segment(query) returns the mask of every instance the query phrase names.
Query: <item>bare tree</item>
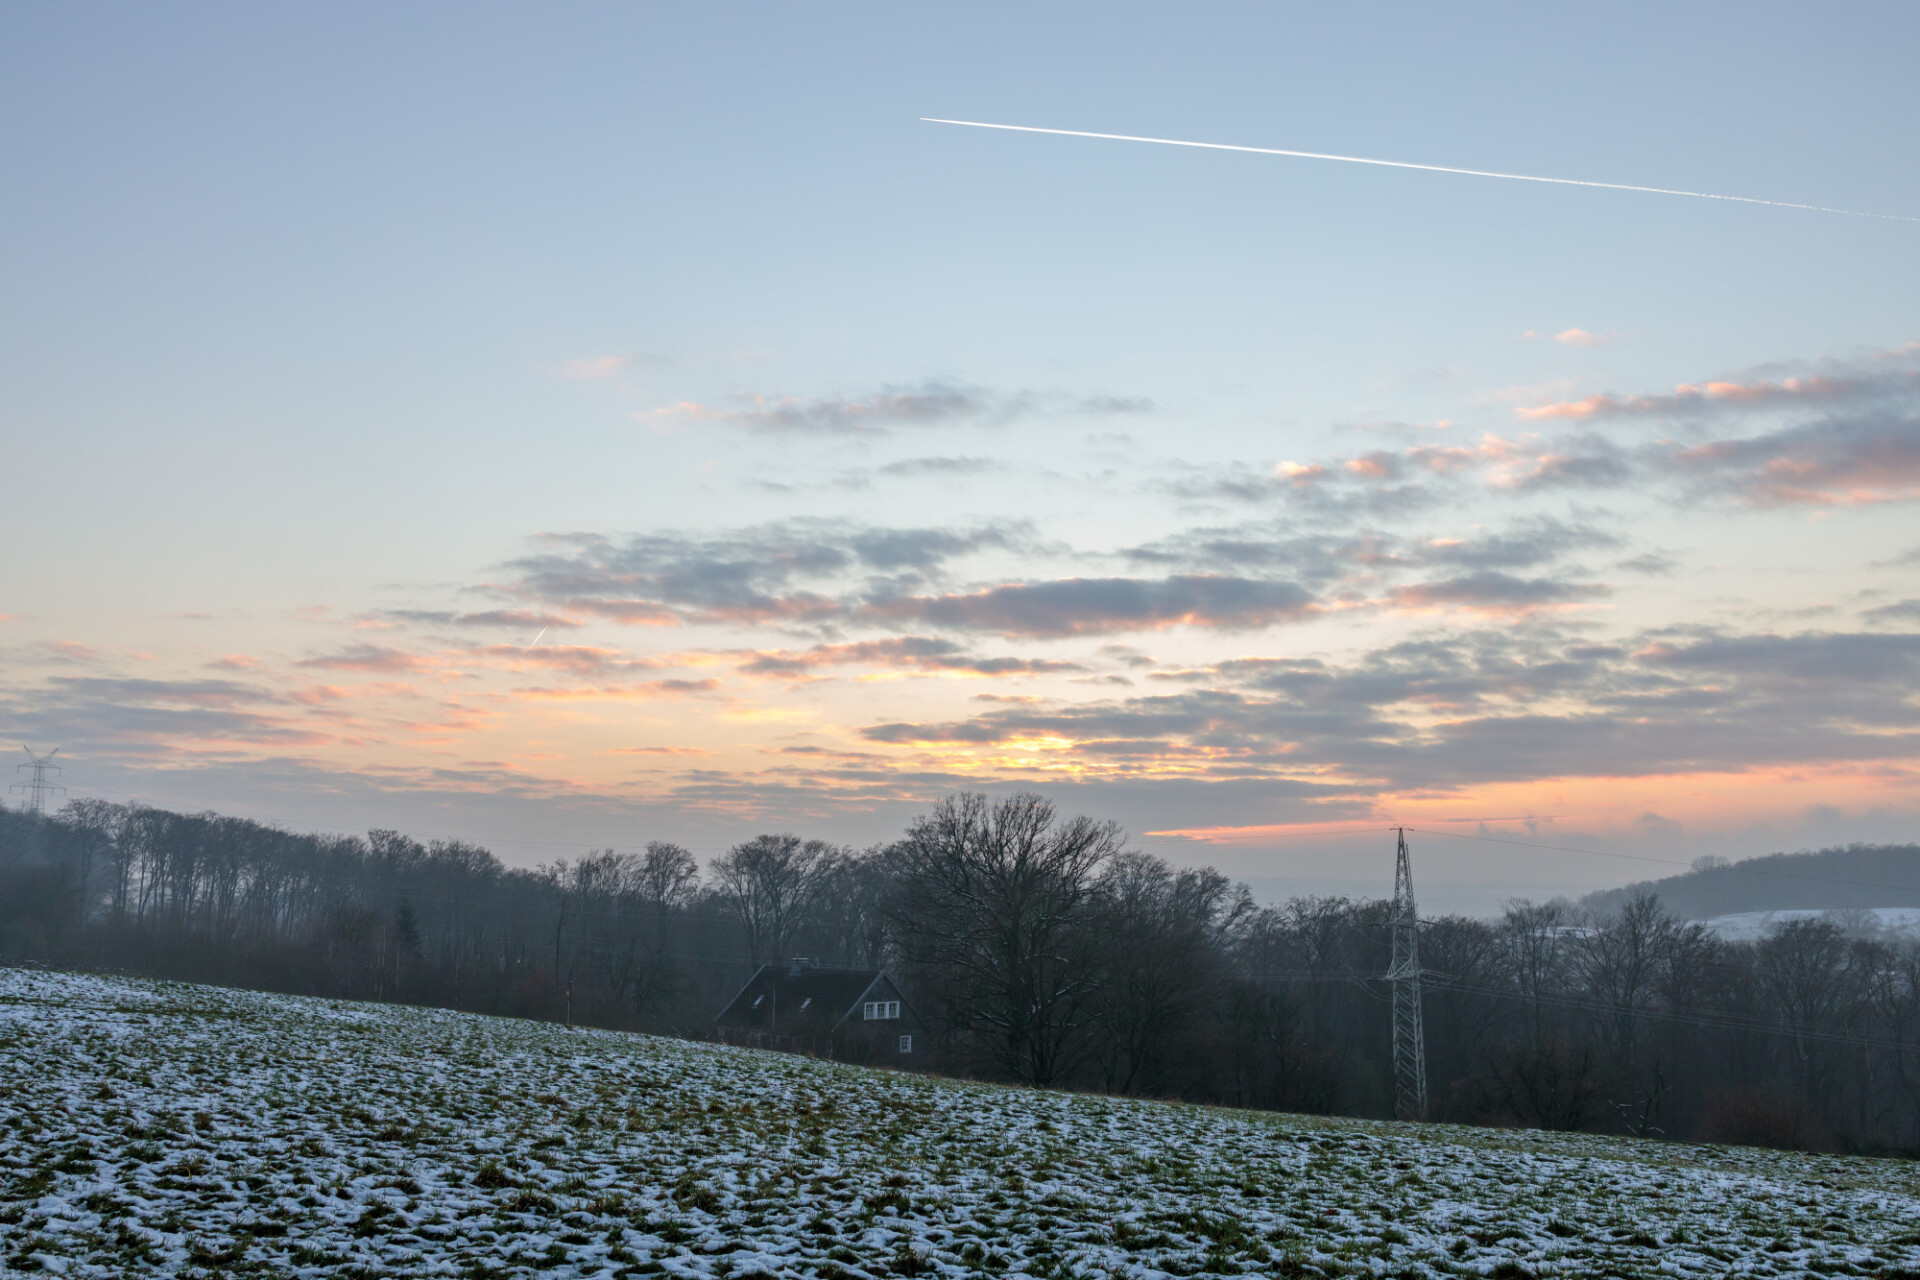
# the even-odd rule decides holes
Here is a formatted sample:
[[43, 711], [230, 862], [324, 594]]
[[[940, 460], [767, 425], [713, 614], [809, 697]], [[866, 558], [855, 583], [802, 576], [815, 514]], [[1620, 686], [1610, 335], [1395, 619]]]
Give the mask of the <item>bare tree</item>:
[[1618, 1068], [1630, 1077], [1636, 1068], [1639, 1026], [1654, 995], [1676, 923], [1665, 912], [1655, 894], [1644, 891], [1631, 897], [1616, 915], [1598, 920], [1580, 938], [1575, 958], [1585, 982], [1599, 1006], [1601, 1021], [1616, 1057]]
[[1883, 1033], [1890, 1044], [1889, 1071], [1906, 1103], [1907, 1134], [1920, 1137], [1920, 945], [1910, 943], [1886, 949], [1885, 957], [1872, 976], [1868, 995]]
[[[928, 1027], [963, 1061], [1003, 1078], [1159, 1093], [1243, 1105], [1378, 1112], [1390, 1095], [1387, 1012], [1372, 981], [1387, 965], [1387, 905], [1380, 900], [1302, 899], [1259, 909], [1219, 875], [1124, 852], [1113, 826], [1062, 818], [1037, 797], [957, 796], [917, 821], [901, 843], [863, 855], [791, 836], [765, 836], [731, 850], [704, 883], [688, 850], [658, 841], [643, 852], [600, 851], [537, 870], [507, 868], [481, 847], [380, 831], [364, 836], [302, 834], [236, 818], [80, 800], [53, 817], [0, 807], [0, 961], [97, 965], [306, 993], [415, 1001], [525, 1017], [560, 1018], [571, 973], [574, 1016], [597, 1025], [698, 1034], [738, 985], [741, 934], [759, 957], [796, 949], [853, 964], [895, 963]], [[1871, 920], [1835, 913], [1741, 942], [1669, 918], [1652, 896], [1625, 891], [1614, 914], [1584, 917], [1565, 904], [1512, 903], [1497, 923], [1443, 917], [1426, 923], [1421, 952], [1436, 975], [1427, 1008], [1429, 1071], [1448, 1117], [1793, 1145], [1826, 1142], [1888, 1151], [1920, 1148], [1920, 947], [1894, 936], [1848, 937]], [[1871, 851], [1910, 870], [1920, 846]]]
[[1565, 902], [1538, 904], [1522, 898], [1508, 901], [1498, 928], [1504, 964], [1527, 1007], [1528, 1032], [1537, 1045], [1546, 1035], [1545, 1001], [1564, 984], [1573, 913]]
[[693, 854], [681, 845], [662, 841], [652, 841], [647, 844], [636, 871], [636, 888], [642, 898], [659, 916], [684, 904], [693, 892], [698, 882], [698, 866]]
[[821, 956], [831, 955], [841, 963], [853, 967], [878, 967], [882, 961], [886, 940], [886, 927], [881, 905], [888, 885], [882, 850], [871, 850], [861, 855], [845, 849], [825, 857], [819, 870], [813, 913]]
[[676, 996], [688, 989], [685, 974], [674, 952], [674, 917], [692, 903], [699, 887], [698, 864], [690, 850], [672, 842], [650, 841], [634, 869], [632, 885], [647, 919], [647, 959], [637, 972], [631, 994], [634, 1009], [643, 1014], [658, 1014]]
[[1532, 1046], [1524, 1043], [1496, 1046], [1491, 1055], [1490, 1071], [1501, 1110], [1526, 1126], [1565, 1131], [1578, 1131], [1599, 1115], [1602, 1096], [1591, 1040], [1577, 1046], [1557, 1037]]
[[1102, 984], [1096, 1016], [1103, 1083], [1111, 1091], [1164, 1088], [1167, 1062], [1183, 1047], [1180, 1034], [1198, 1020], [1224, 977], [1223, 940], [1235, 917], [1255, 910], [1244, 890], [1236, 897], [1228, 880], [1212, 868], [1176, 871], [1163, 860], [1138, 852], [1125, 852], [1110, 860], [1097, 884], [1096, 923], [1102, 954]]
[[77, 896], [76, 923], [84, 926], [91, 917], [95, 903], [95, 867], [107, 858], [124, 822], [125, 810], [120, 806], [98, 799], [83, 798], [68, 802], [60, 815], [75, 832]]
[[1838, 1031], [1848, 1004], [1866, 993], [1869, 984], [1850, 970], [1851, 947], [1839, 926], [1821, 919], [1794, 919], [1778, 926], [1756, 947], [1757, 973], [1791, 1030], [1795, 1061], [1804, 1104], [1811, 1112], [1817, 1108], [1824, 1054], [1817, 1053], [1813, 1041], [1820, 1033]]
[[1502, 1006], [1485, 995], [1489, 988], [1497, 988], [1502, 978], [1502, 949], [1498, 929], [1486, 922], [1450, 914], [1422, 921], [1420, 947], [1422, 964], [1435, 977], [1425, 990], [1425, 1040], [1430, 1077], [1440, 1084], [1434, 1099], [1436, 1107], [1445, 1108], [1448, 1082], [1469, 1077], [1501, 1021]]
[[932, 813], [917, 820], [888, 855], [895, 883], [886, 908], [894, 940], [919, 987], [945, 1020], [1002, 1071], [1033, 1084], [1050, 1084], [1072, 1064], [1076, 1038], [1088, 1020], [1098, 975], [1096, 941], [1090, 928], [1096, 872], [1120, 850], [1124, 838], [1116, 825], [1082, 817], [1060, 822], [1050, 802], [1028, 792], [993, 801], [979, 793], [964, 793], [941, 801]]
[[829, 844], [788, 834], [766, 834], [733, 847], [711, 864], [718, 890], [734, 909], [746, 931], [749, 956], [754, 963], [765, 963], [781, 957], [804, 918], [816, 891], [824, 860], [837, 851]]

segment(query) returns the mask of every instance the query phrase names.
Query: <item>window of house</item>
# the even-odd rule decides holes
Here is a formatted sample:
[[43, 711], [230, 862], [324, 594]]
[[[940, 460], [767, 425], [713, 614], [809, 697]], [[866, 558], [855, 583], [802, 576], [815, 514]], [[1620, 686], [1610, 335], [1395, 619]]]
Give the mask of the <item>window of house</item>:
[[899, 1036], [898, 1047], [899, 1053], [908, 1053], [912, 1052], [913, 1046], [913, 1038], [911, 1034]]
[[898, 1019], [900, 1015], [900, 1001], [868, 1001], [863, 1004], [863, 1019], [868, 1020], [879, 1020]]
[[800, 1009], [804, 1011], [811, 1004], [811, 997], [803, 999]]

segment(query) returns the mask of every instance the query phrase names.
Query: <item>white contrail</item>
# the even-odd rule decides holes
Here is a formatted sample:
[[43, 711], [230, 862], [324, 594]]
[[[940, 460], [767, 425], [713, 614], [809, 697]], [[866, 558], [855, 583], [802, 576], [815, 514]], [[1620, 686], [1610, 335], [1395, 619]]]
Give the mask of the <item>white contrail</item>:
[[1625, 184], [1508, 173], [1333, 154], [1172, 139], [925, 117], [921, 121], [1010, 131], [1157, 144], [1350, 163], [1471, 176], [1689, 197], [1891, 220], [1920, 222], [1920, 218], [1855, 211], [1773, 200]]
[[536, 646], [549, 628], [543, 626], [533, 639], [524, 647], [523, 651], [527, 651]]

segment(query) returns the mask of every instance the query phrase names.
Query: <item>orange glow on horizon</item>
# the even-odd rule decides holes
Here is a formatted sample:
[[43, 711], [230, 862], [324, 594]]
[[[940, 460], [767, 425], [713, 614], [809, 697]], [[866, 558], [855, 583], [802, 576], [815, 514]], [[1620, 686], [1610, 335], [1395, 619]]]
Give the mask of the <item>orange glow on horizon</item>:
[[[1651, 829], [1723, 830], [1750, 822], [1794, 817], [1816, 806], [1855, 811], [1909, 806], [1919, 778], [1910, 762], [1891, 760], [1818, 766], [1788, 766], [1737, 773], [1689, 773], [1636, 778], [1566, 777], [1519, 783], [1483, 784], [1447, 794], [1383, 792], [1367, 800], [1381, 827], [1474, 823], [1518, 837], [1539, 837], [1572, 826], [1586, 833], [1643, 834]], [[1195, 827], [1148, 831], [1147, 835], [1226, 845], [1325, 832], [1336, 826], [1352, 828], [1353, 818], [1334, 821]]]

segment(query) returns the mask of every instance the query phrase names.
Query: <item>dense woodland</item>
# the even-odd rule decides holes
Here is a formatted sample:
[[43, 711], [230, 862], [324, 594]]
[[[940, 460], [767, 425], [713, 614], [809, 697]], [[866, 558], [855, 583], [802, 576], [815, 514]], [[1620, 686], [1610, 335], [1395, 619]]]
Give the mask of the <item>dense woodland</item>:
[[[715, 1013], [761, 959], [807, 956], [824, 965], [889, 966], [938, 1033], [941, 1068], [995, 1078], [1269, 1108], [1385, 1116], [1390, 1110], [1387, 902], [1307, 897], [1265, 907], [1213, 870], [1182, 870], [1132, 850], [1112, 825], [1058, 815], [1038, 796], [944, 800], [891, 844], [862, 851], [772, 833], [737, 845], [703, 869], [686, 849], [662, 842], [516, 870], [478, 846], [374, 830], [366, 838], [298, 834], [248, 820], [78, 800], [53, 817], [0, 811], [0, 959], [131, 971], [292, 992], [403, 1002], [704, 1037]], [[1730, 943], [1673, 916], [1645, 889], [1590, 912], [1567, 903], [1513, 902], [1498, 920], [1445, 917], [1424, 922], [1425, 1018], [1434, 1119], [1870, 1151], [1920, 1151], [1920, 949], [1810, 919], [1786, 924], [1756, 943]]]

